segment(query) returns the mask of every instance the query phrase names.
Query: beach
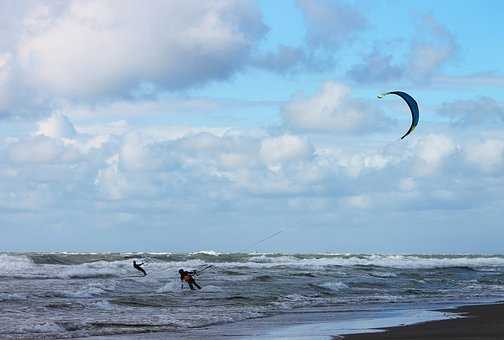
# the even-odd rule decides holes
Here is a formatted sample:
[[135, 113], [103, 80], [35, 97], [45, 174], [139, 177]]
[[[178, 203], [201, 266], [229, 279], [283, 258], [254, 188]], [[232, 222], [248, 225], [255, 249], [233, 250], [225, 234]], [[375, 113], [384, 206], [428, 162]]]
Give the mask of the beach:
[[[465, 317], [461, 318], [428, 322], [406, 326], [387, 328], [385, 332], [375, 333], [347, 335], [343, 339], [352, 340], [413, 339], [421, 340], [425, 339], [432, 340], [457, 339], [464, 340], [493, 340], [504, 339], [504, 304], [490, 304], [486, 305], [468, 306], [456, 308], [448, 311], [464, 316]], [[339, 340], [339, 337], [334, 338]]]
[[477, 340], [504, 339], [504, 325], [503, 321], [504, 304], [497, 304], [473, 305], [435, 311], [412, 309], [405, 309], [382, 311], [378, 310], [360, 311], [295, 311], [276, 316], [242, 321], [235, 323], [215, 325], [186, 331], [135, 334], [108, 336], [92, 337], [93, 340], [135, 340], [144, 339], [149, 340], [172, 339], [199, 339], [203, 338], [217, 340], [233, 338], [246, 340], [253, 339], [273, 340], [277, 339], [300, 340], [306, 339], [315, 340], [366, 340], [399, 339], [435, 340], [450, 339]]

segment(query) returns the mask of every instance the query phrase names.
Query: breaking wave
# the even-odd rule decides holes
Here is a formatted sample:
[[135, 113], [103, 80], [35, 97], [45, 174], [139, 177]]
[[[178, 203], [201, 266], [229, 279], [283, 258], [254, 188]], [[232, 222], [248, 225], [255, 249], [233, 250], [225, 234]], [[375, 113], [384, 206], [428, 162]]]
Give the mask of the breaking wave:
[[108, 253], [104, 254], [94, 253], [34, 253], [20, 254], [4, 253], [0, 254], [0, 269], [4, 270], [17, 269], [22, 269], [36, 265], [78, 265], [95, 263], [99, 265], [116, 262], [121, 262], [128, 266], [131, 259], [147, 259], [147, 263], [177, 263], [182, 264], [191, 262], [195, 264], [207, 262], [224, 264], [228, 263], [234, 265], [238, 263], [254, 266], [283, 265], [316, 266], [373, 266], [397, 268], [431, 268], [464, 267], [471, 268], [504, 266], [504, 256], [498, 255], [391, 255], [371, 254], [367, 255], [337, 254], [276, 254], [268, 253], [262, 254], [252, 253], [248, 254], [240, 253], [221, 253], [214, 251], [200, 251], [187, 254], [161, 253]]

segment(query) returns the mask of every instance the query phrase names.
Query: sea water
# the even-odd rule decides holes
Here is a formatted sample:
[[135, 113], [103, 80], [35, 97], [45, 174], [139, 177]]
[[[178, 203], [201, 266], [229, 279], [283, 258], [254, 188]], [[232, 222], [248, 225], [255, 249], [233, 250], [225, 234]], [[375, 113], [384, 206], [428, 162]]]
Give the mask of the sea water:
[[[504, 299], [504, 256], [458, 255], [274, 254], [233, 254], [210, 252], [199, 252], [187, 254], [161, 253], [0, 253], [0, 339], [66, 338], [149, 332], [189, 332], [214, 324], [231, 323], [246, 319], [277, 315], [299, 309], [308, 310], [326, 309], [348, 311], [387, 309], [399, 305], [414, 308], [427, 305], [442, 306]], [[200, 291], [192, 291], [186, 286], [181, 287], [178, 269], [196, 269], [209, 264], [214, 265], [195, 277], [204, 288]], [[145, 263], [146, 278], [131, 266], [134, 259]]]

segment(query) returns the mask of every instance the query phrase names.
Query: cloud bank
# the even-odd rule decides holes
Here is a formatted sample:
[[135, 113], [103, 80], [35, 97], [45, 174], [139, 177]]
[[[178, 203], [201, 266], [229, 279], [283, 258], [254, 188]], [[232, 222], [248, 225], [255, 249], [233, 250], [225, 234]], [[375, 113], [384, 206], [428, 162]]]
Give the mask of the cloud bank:
[[[30, 216], [36, 215], [49, 226], [54, 225], [72, 229], [98, 228], [101, 224], [116, 231], [142, 223], [147, 229], [154, 228], [163, 220], [179, 216], [181, 225], [193, 225], [191, 216], [230, 228], [236, 213], [244, 217], [258, 212], [267, 225], [280, 216], [297, 216], [308, 223], [341, 223], [345, 217], [348, 225], [384, 225], [383, 215], [420, 216], [430, 211], [437, 211], [436, 216], [445, 216], [444, 211], [463, 211], [502, 206], [501, 191], [504, 186], [504, 138], [467, 139], [444, 133], [419, 134], [405, 143], [398, 142], [391, 146], [380, 148], [354, 137], [354, 145], [341, 145], [337, 143], [316, 142], [306, 135], [268, 132], [254, 136], [238, 130], [220, 133], [189, 131], [184, 135], [165, 138], [150, 136], [147, 131], [126, 128], [112, 133], [84, 133], [62, 114], [56, 114], [39, 122], [37, 130], [17, 138], [4, 139], [0, 144], [0, 155], [3, 160], [0, 183], [4, 189], [0, 195], [0, 208], [4, 213], [1, 223], [25, 227], [33, 222]], [[89, 227], [90, 217], [70, 224], [66, 216], [77, 216], [81, 214], [95, 215], [97, 225]], [[431, 221], [430, 230], [440, 225]], [[372, 221], [365, 216], [374, 216]]]

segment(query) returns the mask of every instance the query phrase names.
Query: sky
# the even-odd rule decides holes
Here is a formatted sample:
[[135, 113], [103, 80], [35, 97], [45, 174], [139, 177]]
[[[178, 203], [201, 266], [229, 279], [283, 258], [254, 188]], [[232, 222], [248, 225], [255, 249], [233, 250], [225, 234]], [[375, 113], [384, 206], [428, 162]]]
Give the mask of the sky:
[[[55, 1], [7, 0], [0, 4], [0, 251], [145, 251], [174, 252], [206, 250], [227, 251], [369, 253], [502, 253], [504, 197], [504, 86], [502, 1], [418, 1], [283, 0], [277, 1], [144, 1], [123, 0]], [[420, 106], [420, 122], [413, 134], [401, 140], [412, 118], [399, 96], [375, 97], [380, 93], [400, 89], [414, 95]], [[279, 230], [283, 232], [257, 246], [253, 244]]]

